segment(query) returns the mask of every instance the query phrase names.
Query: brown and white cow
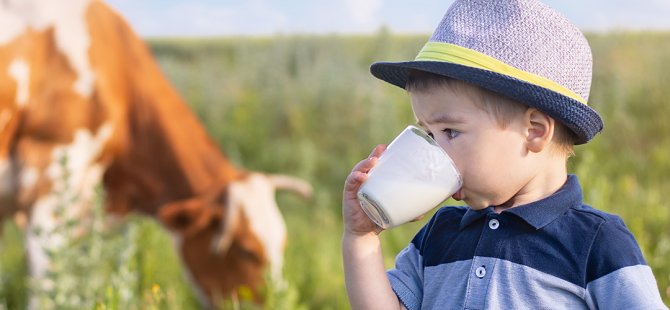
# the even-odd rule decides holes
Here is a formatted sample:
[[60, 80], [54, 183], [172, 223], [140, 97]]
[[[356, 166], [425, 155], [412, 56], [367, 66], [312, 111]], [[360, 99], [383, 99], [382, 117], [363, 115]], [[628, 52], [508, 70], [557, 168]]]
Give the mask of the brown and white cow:
[[[172, 232], [182, 258], [203, 302], [208, 303], [215, 297], [230, 297], [240, 285], [257, 290], [262, 284], [264, 268], [268, 266], [273, 277], [280, 280], [286, 228], [275, 201], [275, 189], [290, 189], [308, 197], [311, 193], [311, 186], [298, 178], [242, 171], [227, 160], [180, 97], [162, 74], [145, 45], [122, 18], [102, 2], [95, 0], [0, 0], [0, 221], [18, 213], [27, 215], [26, 245], [31, 276], [40, 279], [47, 273], [50, 263], [44, 249], [65, 244], [68, 237], [53, 230], [65, 218], [84, 218], [93, 198], [95, 184], [104, 184], [107, 211], [117, 214], [137, 211], [156, 217]], [[64, 215], [56, 215], [65, 206]], [[42, 283], [47, 288], [54, 283]]]

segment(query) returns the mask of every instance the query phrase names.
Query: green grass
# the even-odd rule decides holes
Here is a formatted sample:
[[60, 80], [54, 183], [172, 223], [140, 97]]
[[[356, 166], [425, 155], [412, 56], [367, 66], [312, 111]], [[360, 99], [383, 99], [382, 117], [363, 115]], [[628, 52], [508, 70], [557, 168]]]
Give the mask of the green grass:
[[[375, 36], [348, 37], [332, 36], [284, 36], [265, 38], [151, 40], [150, 45], [161, 67], [201, 120], [210, 134], [234, 162], [250, 170], [293, 174], [309, 180], [315, 188], [315, 197], [307, 202], [287, 193], [278, 193], [279, 204], [288, 224], [289, 236], [284, 273], [290, 284], [286, 292], [268, 291], [268, 309], [348, 309], [341, 264], [341, 193], [343, 181], [353, 165], [368, 154], [374, 145], [387, 142], [407, 124], [414, 122], [406, 94], [401, 90], [374, 79], [368, 72], [369, 64], [377, 60], [404, 60], [413, 58], [428, 36], [399, 37], [383, 32]], [[590, 143], [579, 147], [569, 164], [570, 171], [579, 174], [587, 203], [597, 208], [620, 215], [634, 234], [655, 274], [666, 303], [670, 302], [666, 290], [670, 289], [670, 205], [663, 194], [670, 193], [670, 90], [663, 82], [670, 80], [670, 33], [665, 33], [588, 35], [594, 54], [594, 78], [589, 102], [604, 118], [605, 130]], [[117, 239], [133, 237], [134, 254], [126, 266], [133, 277], [126, 282], [113, 282], [114, 272], [93, 271], [89, 276], [103, 278], [102, 293], [98, 293], [95, 303], [97, 309], [120, 309], [125, 302], [139, 308], [174, 309], [195, 309], [198, 305], [181, 275], [181, 270], [167, 233], [150, 219], [132, 216], [129, 222], [112, 231], [98, 233], [117, 252], [130, 247]], [[0, 308], [19, 309], [24, 308], [27, 282], [23, 260], [21, 234], [10, 222], [5, 228], [0, 245]], [[387, 266], [392, 266], [395, 254], [404, 247], [420, 226], [420, 222], [382, 233]], [[226, 303], [223, 308], [254, 308], [243, 303]]]

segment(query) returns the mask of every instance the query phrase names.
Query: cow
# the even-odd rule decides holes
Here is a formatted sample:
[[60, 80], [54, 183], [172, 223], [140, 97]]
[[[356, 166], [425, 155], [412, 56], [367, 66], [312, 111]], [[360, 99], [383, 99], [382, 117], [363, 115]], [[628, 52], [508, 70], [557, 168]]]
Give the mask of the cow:
[[[275, 199], [275, 189], [288, 189], [307, 197], [313, 192], [310, 183], [296, 177], [247, 171], [236, 166], [224, 156], [180, 96], [161, 72], [148, 48], [119, 14], [99, 0], [5, 0], [0, 2], [0, 220], [14, 217], [26, 221], [25, 240], [30, 277], [43, 279], [51, 266], [45, 248], [66, 244], [69, 237], [53, 230], [65, 218], [85, 218], [94, 197], [96, 184], [102, 184], [105, 192], [104, 205], [107, 213], [122, 216], [130, 212], [138, 212], [155, 218], [170, 231], [185, 268], [203, 305], [210, 306], [215, 298], [235, 296], [237, 288], [244, 286], [253, 290], [257, 301], [266, 270], [279, 283], [287, 232]], [[40, 285], [47, 289], [55, 284], [44, 280]]]

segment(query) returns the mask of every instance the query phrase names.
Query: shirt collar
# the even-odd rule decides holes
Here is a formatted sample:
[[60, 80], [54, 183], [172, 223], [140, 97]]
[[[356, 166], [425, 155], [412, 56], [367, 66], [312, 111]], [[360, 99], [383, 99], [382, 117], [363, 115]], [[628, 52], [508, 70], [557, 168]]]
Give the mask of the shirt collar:
[[[547, 225], [565, 212], [571, 207], [582, 205], [582, 190], [576, 175], [568, 175], [567, 181], [560, 189], [551, 195], [538, 201], [516, 207], [503, 211], [517, 216], [536, 229], [540, 229]], [[460, 225], [460, 229], [462, 229], [490, 213], [494, 213], [492, 206], [482, 210], [474, 210], [469, 208], [461, 220]]]

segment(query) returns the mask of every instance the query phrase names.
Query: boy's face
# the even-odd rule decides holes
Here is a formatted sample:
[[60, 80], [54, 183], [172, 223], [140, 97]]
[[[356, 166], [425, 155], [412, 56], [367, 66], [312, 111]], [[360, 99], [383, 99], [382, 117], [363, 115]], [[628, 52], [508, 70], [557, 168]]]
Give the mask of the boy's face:
[[524, 164], [524, 159], [527, 152], [525, 146], [525, 127], [522, 114], [503, 128], [492, 115], [473, 103], [475, 96], [469, 96], [461, 91], [456, 92], [446, 86], [434, 86], [424, 91], [410, 92], [413, 110], [419, 125], [430, 133], [453, 160], [461, 174], [464, 186], [452, 197], [458, 200], [464, 200], [472, 209], [479, 210], [491, 206], [501, 205], [520, 193], [529, 174], [529, 170]]

